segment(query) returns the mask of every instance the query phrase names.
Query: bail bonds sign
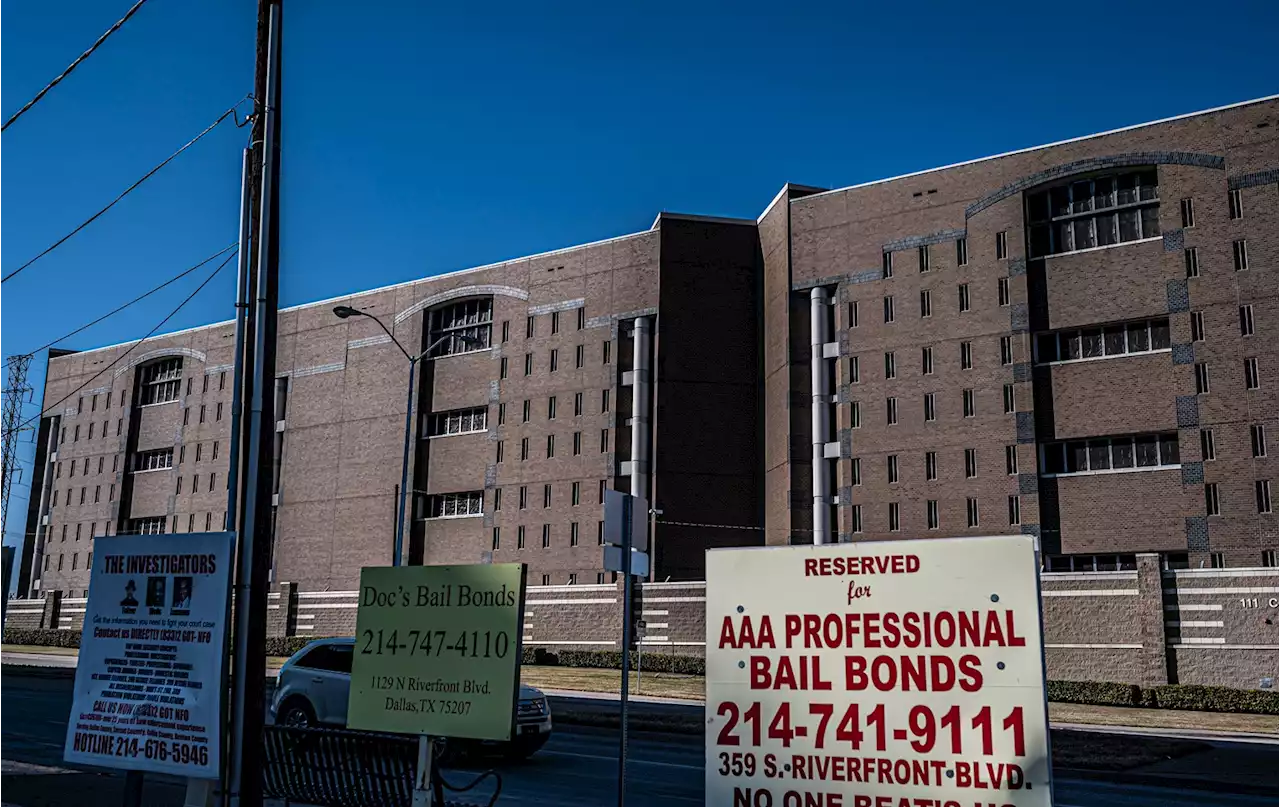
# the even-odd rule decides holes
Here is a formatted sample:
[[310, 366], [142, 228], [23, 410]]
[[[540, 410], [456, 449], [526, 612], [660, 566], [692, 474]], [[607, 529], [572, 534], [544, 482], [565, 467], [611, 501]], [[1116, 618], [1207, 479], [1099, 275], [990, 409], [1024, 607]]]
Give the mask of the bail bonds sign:
[[787, 547], [710, 550], [707, 556], [707, 663], [706, 804], [743, 807], [1051, 807], [1051, 794], [1038, 573], [1032, 539], [1026, 535]]
[[366, 567], [361, 570], [355, 645], [348, 708], [348, 727], [400, 733], [492, 740], [510, 740], [518, 694], [526, 566], [522, 564], [481, 564], [453, 566]]

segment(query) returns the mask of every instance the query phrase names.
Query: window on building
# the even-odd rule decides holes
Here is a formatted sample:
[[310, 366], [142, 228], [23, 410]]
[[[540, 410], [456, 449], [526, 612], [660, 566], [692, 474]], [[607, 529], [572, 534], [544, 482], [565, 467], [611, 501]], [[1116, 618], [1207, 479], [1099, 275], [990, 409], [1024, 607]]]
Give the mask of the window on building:
[[575, 369], [582, 369], [585, 364], [585, 346], [580, 344], [575, 347]]
[[934, 373], [933, 351], [933, 347], [922, 347], [922, 374], [926, 375], [930, 375]]
[[531, 399], [525, 399], [522, 403], [522, 422], [526, 423], [531, 420]]
[[550, 508], [552, 501], [552, 484], [544, 484], [543, 508]]
[[967, 526], [971, 528], [979, 526], [979, 518], [978, 499], [970, 497], [966, 501], [967, 521]]
[[851, 486], [859, 486], [862, 484], [861, 465], [861, 458], [856, 457], [851, 459], [851, 467], [850, 482]]
[[522, 510], [527, 509], [527, 486], [522, 485], [519, 489], [518, 494], [518, 508]]
[[556, 311], [551, 313], [551, 333], [554, 335], [560, 333], [560, 312]]
[[849, 359], [848, 365], [849, 379], [850, 383], [860, 383], [860, 361], [859, 357], [855, 356]]
[[503, 440], [496, 441], [495, 457], [495, 463], [502, 463], [504, 460], [504, 441]]
[[1228, 197], [1229, 207], [1229, 218], [1235, 220], [1243, 217], [1242, 195], [1240, 189], [1234, 189], [1229, 191]]
[[998, 289], [998, 305], [1004, 307], [1010, 305], [1010, 287], [1008, 278], [999, 278], [997, 283]]
[[977, 476], [977, 468], [976, 449], [972, 448], [968, 448], [964, 450], [965, 473], [966, 478], [973, 478]]
[[1209, 371], [1207, 363], [1197, 363], [1195, 366], [1196, 390], [1197, 394], [1207, 394], [1210, 392]]
[[604, 545], [605, 542], [604, 537], [604, 521], [598, 521], [597, 532], [597, 541], [598, 545]]
[[517, 528], [517, 549], [522, 550], [526, 548], [525, 531], [525, 526], [519, 525]]
[[1183, 228], [1189, 228], [1195, 225], [1193, 201], [1191, 198], [1184, 198], [1180, 200], [1181, 222]]
[[1001, 365], [1011, 365], [1013, 362], [1013, 349], [1011, 336], [1002, 336], [1000, 340]]
[[894, 352], [886, 352], [884, 355], [885, 377], [887, 381], [896, 378], [896, 357]]
[[937, 481], [937, 454], [933, 450], [925, 453], [925, 477], [927, 481]]
[[[579, 545], [579, 527], [578, 522], [570, 522], [570, 547], [576, 547]], [[571, 579], [571, 583], [576, 581]], [[571, 575], [571, 578], [576, 576]]]
[[1280, 566], [1280, 552], [1274, 549], [1269, 549], [1262, 552], [1262, 566], [1267, 567], [1275, 567]]
[[1190, 313], [1190, 324], [1191, 338], [1192, 342], [1199, 342], [1205, 340], [1205, 329], [1203, 312], [1198, 311], [1194, 311]]
[[556, 418], [557, 402], [557, 397], [553, 395], [548, 398], [547, 414], [548, 420], [553, 420]]
[[969, 285], [967, 284], [959, 284], [958, 288], [959, 306], [959, 312], [966, 312], [970, 310], [970, 302]]
[[918, 248], [919, 273], [925, 273], [930, 271], [930, 252], [929, 245], [923, 245]]
[[558, 349], [553, 349], [550, 351], [549, 370], [551, 372], [558, 372]]
[[581, 441], [582, 434], [579, 430], [573, 433], [572, 444], [573, 455], [576, 456], [581, 455], [582, 449], [582, 439]]
[[1167, 350], [1171, 347], [1170, 321], [1166, 317], [1080, 330], [1065, 330], [1038, 334], [1036, 340], [1036, 361], [1041, 364], [1085, 360], [1120, 355]]
[[429, 342], [441, 340], [439, 346], [434, 349], [433, 355], [440, 356], [461, 354], [489, 348], [491, 341], [492, 317], [492, 298], [481, 298], [456, 302], [432, 310], [429, 317]]
[[936, 500], [926, 500], [926, 517], [927, 529], [934, 530], [939, 528], [938, 503]]
[[526, 377], [531, 375], [533, 371], [533, 355], [530, 353], [526, 353], [524, 359], [524, 374]]
[[584, 398], [582, 392], [576, 392], [574, 398], [574, 416], [577, 417], [583, 415], [583, 404]]
[[1212, 461], [1216, 459], [1216, 449], [1214, 433], [1212, 429], [1207, 428], [1200, 430], [1200, 437], [1202, 461]]
[[1272, 512], [1271, 486], [1269, 479], [1255, 480], [1255, 492], [1257, 512], [1263, 514]]
[[610, 411], [611, 399], [611, 390], [606, 388], [601, 391], [601, 413], [606, 413]]
[[920, 316], [923, 318], [931, 317], [932, 312], [931, 303], [931, 292], [928, 290], [921, 290], [920, 295]]
[[497, 425], [501, 426], [505, 424], [506, 420], [506, 403], [499, 403], [498, 408], [498, 416]]
[[1255, 334], [1253, 311], [1252, 305], [1244, 305], [1239, 307], [1239, 315], [1240, 331], [1242, 336], [1251, 336]]
[[600, 436], [600, 453], [607, 453], [609, 449], [609, 429], [601, 429]]
[[970, 389], [964, 389], [962, 393], [963, 417], [974, 417], [976, 413], [974, 390]]
[[501, 528], [497, 526], [492, 528], [492, 537], [491, 548], [494, 552], [500, 550], [501, 540]]
[[1258, 365], [1258, 358], [1251, 357], [1244, 360], [1245, 380], [1246, 388], [1251, 390], [1260, 388]]
[[886, 409], [887, 425], [896, 425], [898, 421], [897, 404], [896, 397], [890, 397], [886, 399]]
[[483, 515], [483, 491], [469, 491], [454, 493], [435, 494], [427, 497], [427, 518], [444, 518]]
[[1233, 255], [1234, 267], [1236, 271], [1243, 271], [1249, 268], [1247, 245], [1246, 241], [1242, 239], [1233, 241]]
[[510, 324], [509, 320], [504, 320], [501, 324], [501, 342], [504, 343], [508, 342], [510, 337]]
[[1008, 516], [1010, 525], [1020, 525], [1020, 499], [1018, 495], [1010, 495], [1008, 498]]
[[1194, 247], [1184, 249], [1184, 260], [1186, 275], [1189, 278], [1196, 278], [1200, 276], [1198, 257], [1198, 249]]
[[529, 456], [529, 438], [524, 436], [521, 441], [520, 461], [526, 461]]
[[893, 257], [892, 252], [882, 252], [882, 279], [888, 279], [893, 277]]
[[1255, 459], [1267, 456], [1265, 433], [1265, 429], [1263, 425], [1255, 424], [1250, 426], [1251, 436], [1251, 445], [1252, 455]]
[[1006, 474], [1012, 476], [1017, 475], [1019, 471], [1017, 445], [1006, 445]]
[[575, 481], [571, 483], [571, 506], [578, 506], [580, 503], [580, 482]]
[[531, 315], [526, 317], [526, 339], [530, 339], [534, 337], [535, 331], [535, 325], [536, 317]]
[[[543, 549], [546, 549], [550, 547], [551, 533], [551, 524], [543, 524], [542, 527], [541, 544]], [[547, 584], [544, 575], [544, 585]]]
[[1032, 258], [1151, 238], [1160, 236], [1158, 179], [1155, 168], [1145, 169], [1075, 181], [1027, 195], [1027, 214], [1030, 248]]
[[184, 478], [179, 474], [176, 480], [176, 484], [175, 495], [181, 495], [183, 491], [183, 480]]
[[202, 425], [205, 421], [206, 409], [206, 405], [200, 405], [199, 410], [199, 416], [198, 420]]
[[576, 311], [576, 324], [577, 330], [583, 330], [586, 324], [585, 309], [584, 307], [579, 307]]
[[555, 456], [555, 435], [547, 435], [546, 446], [546, 458], [552, 458]]
[[893, 502], [889, 504], [889, 523], [888, 528], [890, 532], [895, 532], [900, 531], [900, 511], [898, 502]]
[[166, 520], [164, 516], [155, 516], [157, 517], [139, 518], [131, 519], [129, 523], [129, 533], [134, 534], [163, 534], [165, 531], [165, 522]]
[[507, 379], [509, 374], [508, 367], [508, 358], [504, 356], [500, 358], [500, 379]]
[[109, 488], [109, 502], [114, 502], [115, 496], [115, 485], [110, 483]]
[[887, 461], [887, 470], [888, 482], [892, 484], [899, 482], [898, 461], [898, 455], [888, 455], [886, 459]]
[[611, 341], [603, 341], [602, 356], [602, 364], [609, 364], [611, 361]]
[[960, 365], [962, 370], [972, 369], [973, 365], [972, 352], [972, 343], [968, 341], [964, 341], [960, 343]]
[[73, 443], [78, 441], [80, 434], [80, 427], [78, 424], [74, 426], [73, 437]]
[[860, 401], [852, 401], [850, 404], [850, 420], [851, 428], [857, 429], [861, 427], [861, 420]]
[[486, 431], [487, 425], [487, 407], [475, 407], [428, 414], [428, 437], [438, 437], [473, 433]]
[[851, 514], [850, 521], [852, 534], [858, 534], [863, 532], [862, 519], [862, 505], [858, 504], [854, 504], [851, 508]]
[[1176, 432], [1120, 436], [1047, 443], [1041, 449], [1041, 472], [1047, 475], [1061, 475], [1142, 469], [1164, 469], [1180, 467], [1178, 436]]
[[857, 301], [851, 301], [847, 307], [847, 316], [850, 328], [858, 327], [859, 323], [859, 305]]
[[148, 471], [165, 469], [173, 467], [173, 448], [165, 448], [139, 452], [135, 454], [134, 471]]
[[143, 366], [141, 370], [141, 383], [142, 405], [158, 404], [178, 400], [181, 392], [180, 388], [183, 362], [181, 357], [172, 357], [158, 360]]
[[956, 240], [956, 258], [957, 266], [962, 266], [967, 265], [968, 261], [967, 243], [967, 239], [962, 237]]
[[894, 322], [894, 304], [893, 297], [890, 295], [884, 297], [883, 303], [884, 311], [884, 323], [890, 323]]
[[1007, 240], [1007, 231], [1000, 231], [996, 233], [995, 249], [997, 259], [1004, 259], [1008, 257]]
[[494, 512], [500, 511], [502, 506], [502, 488], [494, 488], [494, 501], [493, 508]]
[[89, 426], [88, 435], [88, 439], [91, 440], [94, 438], [95, 423], [90, 421]]
[[1216, 516], [1221, 515], [1218, 483], [1209, 483], [1204, 486], [1206, 512], [1208, 516]]
[[931, 422], [936, 420], [936, 414], [935, 393], [926, 393], [924, 397], [924, 421]]

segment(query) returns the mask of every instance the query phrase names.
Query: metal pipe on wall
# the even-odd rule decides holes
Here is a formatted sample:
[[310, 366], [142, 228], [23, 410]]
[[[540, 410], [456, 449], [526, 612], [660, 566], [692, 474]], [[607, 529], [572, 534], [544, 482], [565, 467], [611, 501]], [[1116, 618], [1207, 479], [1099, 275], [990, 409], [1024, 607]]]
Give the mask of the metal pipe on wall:
[[826, 289], [815, 288], [810, 291], [811, 341], [811, 382], [812, 478], [813, 511], [812, 524], [814, 544], [831, 543], [831, 468], [825, 457], [825, 446], [830, 440], [829, 409], [831, 405], [831, 393], [824, 353], [825, 344], [830, 340], [830, 306]]
[[649, 320], [643, 316], [634, 320], [633, 341], [633, 366], [631, 448], [631, 495], [649, 499], [648, 481], [650, 440], [650, 363], [651, 349]]

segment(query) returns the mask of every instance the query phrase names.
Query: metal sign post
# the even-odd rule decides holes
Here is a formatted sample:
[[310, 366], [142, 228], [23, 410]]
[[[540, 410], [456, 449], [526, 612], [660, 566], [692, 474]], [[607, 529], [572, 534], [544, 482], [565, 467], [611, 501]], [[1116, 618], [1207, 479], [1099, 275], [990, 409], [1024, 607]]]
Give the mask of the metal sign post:
[[622, 573], [624, 578], [623, 625], [622, 648], [622, 675], [620, 691], [620, 734], [617, 807], [623, 807], [625, 803], [626, 771], [628, 728], [629, 657], [631, 642], [631, 611], [633, 591], [633, 581], [631, 573], [631, 559], [633, 538], [632, 519], [633, 497], [627, 496], [623, 501], [624, 506], [622, 524], [623, 537], [622, 552]]
[[642, 647], [646, 633], [647, 623], [642, 619], [637, 621], [636, 625], [637, 637], [637, 661], [636, 670], [637, 674], [636, 689], [637, 694], [640, 694], [641, 688]]
[[432, 740], [428, 734], [419, 735], [417, 766], [412, 794], [411, 807], [432, 807], [433, 803], [432, 792]]

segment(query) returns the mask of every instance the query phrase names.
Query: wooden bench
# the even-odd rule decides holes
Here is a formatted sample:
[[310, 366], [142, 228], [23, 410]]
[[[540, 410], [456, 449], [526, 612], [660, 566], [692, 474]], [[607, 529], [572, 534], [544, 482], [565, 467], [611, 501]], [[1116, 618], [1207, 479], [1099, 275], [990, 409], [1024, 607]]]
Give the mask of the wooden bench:
[[[270, 798], [329, 807], [410, 807], [417, 759], [417, 738], [407, 736], [334, 729], [266, 726], [263, 733], [264, 796]], [[447, 807], [492, 807], [501, 790], [501, 780], [494, 771], [486, 771], [467, 786], [453, 787], [438, 775], [438, 767], [433, 764], [433, 784], [436, 795], [435, 805]], [[444, 790], [468, 791], [489, 775], [497, 779], [497, 787], [490, 799], [461, 801], [444, 798]]]

